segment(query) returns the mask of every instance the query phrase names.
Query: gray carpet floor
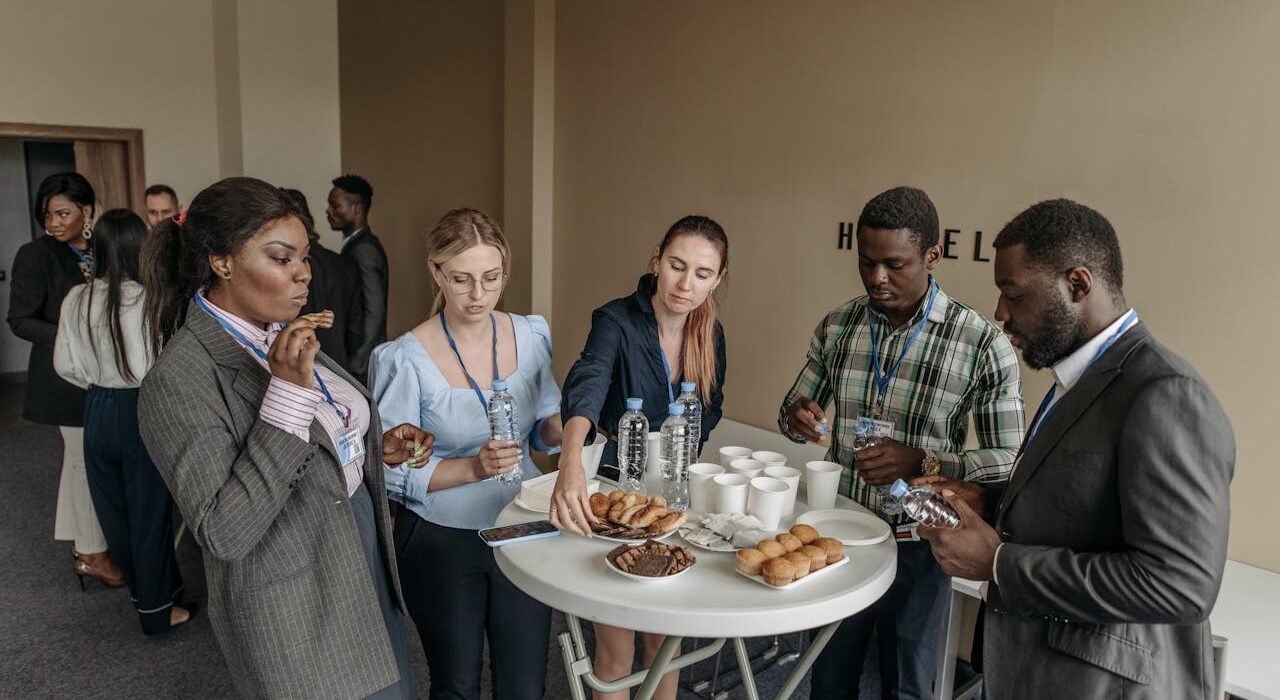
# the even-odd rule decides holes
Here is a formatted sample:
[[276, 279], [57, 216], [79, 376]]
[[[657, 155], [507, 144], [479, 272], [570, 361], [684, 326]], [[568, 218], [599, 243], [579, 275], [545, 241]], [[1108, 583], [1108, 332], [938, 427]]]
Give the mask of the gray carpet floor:
[[[0, 698], [230, 698], [236, 695], [206, 615], [200, 614], [192, 622], [167, 635], [150, 638], [141, 633], [126, 593], [87, 580], [87, 590], [82, 592], [73, 573], [69, 543], [52, 540], [53, 518], [61, 459], [61, 441], [56, 428], [31, 424], [20, 417], [24, 387], [0, 387]], [[570, 696], [556, 636], [564, 630], [564, 620], [557, 613], [549, 641], [546, 697], [558, 700]], [[199, 549], [186, 537], [178, 549], [189, 598], [203, 604], [204, 586]], [[683, 672], [680, 700], [712, 697], [709, 688], [695, 693], [690, 686], [714, 676], [717, 659], [710, 659]], [[727, 646], [720, 656], [716, 700], [745, 697], [740, 689], [725, 686], [733, 683], [733, 653]], [[762, 696], [772, 698], [785, 679], [789, 664], [766, 669], [764, 661], [756, 679]], [[429, 673], [415, 629], [409, 629], [419, 696], [429, 698]], [[863, 677], [862, 698], [879, 698], [879, 685], [874, 658], [869, 658]], [[782, 656], [802, 644], [802, 634], [780, 638]], [[752, 640], [750, 648], [759, 654], [771, 646], [773, 640]], [[807, 680], [792, 697], [802, 700], [809, 698]], [[486, 668], [483, 694], [491, 698]]]

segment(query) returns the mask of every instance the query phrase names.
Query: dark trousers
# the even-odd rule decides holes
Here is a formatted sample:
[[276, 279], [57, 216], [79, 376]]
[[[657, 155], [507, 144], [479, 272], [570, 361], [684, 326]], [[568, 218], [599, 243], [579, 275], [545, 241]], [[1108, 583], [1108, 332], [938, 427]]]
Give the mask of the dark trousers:
[[172, 523], [172, 501], [166, 485], [148, 454], [140, 436], [137, 416], [138, 390], [90, 387], [86, 395], [84, 422], [85, 461], [90, 494], [113, 559], [122, 571], [145, 634], [154, 634], [169, 629], [171, 607], [179, 596], [182, 583], [175, 559]]
[[371, 576], [400, 676], [398, 681], [366, 697], [365, 700], [413, 700], [417, 697], [403, 616], [392, 602], [391, 588], [377, 536], [377, 528], [373, 502], [367, 487], [362, 482], [350, 499], [362, 547]]
[[411, 616], [417, 625], [430, 669], [430, 700], [479, 700], [484, 646], [487, 637], [494, 700], [539, 700], [543, 697], [552, 611], [514, 586], [497, 567], [492, 550], [480, 540], [476, 531], [444, 527], [426, 521], [407, 508], [400, 509], [395, 522], [395, 537], [400, 578]]
[[936, 672], [937, 655], [941, 642], [942, 626], [949, 599], [950, 579], [943, 573], [933, 557], [927, 542], [903, 542], [898, 544], [897, 578], [883, 597], [867, 609], [844, 620], [814, 665], [810, 697], [814, 700], [856, 700], [859, 696], [859, 685], [866, 655], [873, 633], [877, 636], [883, 698], [922, 700], [933, 698], [932, 686]]

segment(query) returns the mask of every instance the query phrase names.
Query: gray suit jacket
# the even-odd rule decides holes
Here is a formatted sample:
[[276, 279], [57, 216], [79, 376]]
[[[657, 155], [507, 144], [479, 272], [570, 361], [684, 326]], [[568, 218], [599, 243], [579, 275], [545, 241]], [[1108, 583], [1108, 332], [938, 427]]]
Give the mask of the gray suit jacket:
[[[173, 336], [142, 383], [139, 412], [142, 437], [204, 555], [211, 622], [239, 692], [248, 697], [357, 699], [397, 681], [399, 675], [334, 448], [320, 424], [313, 421], [308, 442], [259, 420], [259, 408], [270, 379], [269, 373], [206, 313], [192, 305], [188, 308], [186, 324]], [[404, 609], [398, 581], [381, 462], [381, 431], [376, 404], [370, 402], [371, 420], [366, 442], [365, 484], [373, 497], [383, 558], [396, 604]], [[317, 360], [363, 392], [363, 387], [323, 354]]]
[[1155, 340], [1144, 325], [1138, 323], [1116, 342], [1069, 392], [1026, 447], [1008, 483], [987, 492], [994, 523], [1004, 542], [996, 562], [996, 582], [989, 590], [983, 657], [989, 697], [995, 700], [1034, 698], [1123, 698], [1160, 700], [1211, 697], [1213, 675], [1208, 618], [1218, 593], [1226, 557], [1229, 519], [1229, 487], [1235, 460], [1234, 436], [1226, 414], [1204, 381], [1191, 366]]

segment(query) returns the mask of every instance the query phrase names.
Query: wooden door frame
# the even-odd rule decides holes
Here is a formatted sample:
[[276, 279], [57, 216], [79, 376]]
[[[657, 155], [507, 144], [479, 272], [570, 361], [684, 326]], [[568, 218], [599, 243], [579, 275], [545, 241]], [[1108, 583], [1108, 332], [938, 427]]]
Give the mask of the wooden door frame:
[[131, 206], [137, 212], [145, 211], [144, 193], [146, 188], [145, 171], [143, 156], [143, 133], [141, 129], [34, 124], [5, 122], [0, 122], [0, 137], [32, 139], [99, 141], [123, 142], [126, 146], [129, 171], [128, 189]]

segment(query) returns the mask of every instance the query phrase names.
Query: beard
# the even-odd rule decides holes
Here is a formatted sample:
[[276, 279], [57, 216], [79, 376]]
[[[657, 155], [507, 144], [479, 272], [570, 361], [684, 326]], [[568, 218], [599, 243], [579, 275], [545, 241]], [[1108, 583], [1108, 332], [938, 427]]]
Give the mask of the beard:
[[1053, 294], [1044, 314], [1045, 323], [1040, 332], [1034, 337], [1024, 337], [1023, 358], [1028, 366], [1037, 370], [1052, 366], [1067, 356], [1082, 344], [1080, 312], [1072, 308], [1061, 295]]

